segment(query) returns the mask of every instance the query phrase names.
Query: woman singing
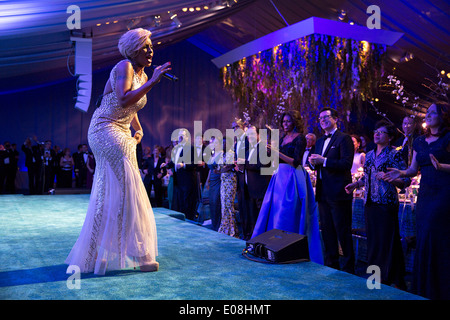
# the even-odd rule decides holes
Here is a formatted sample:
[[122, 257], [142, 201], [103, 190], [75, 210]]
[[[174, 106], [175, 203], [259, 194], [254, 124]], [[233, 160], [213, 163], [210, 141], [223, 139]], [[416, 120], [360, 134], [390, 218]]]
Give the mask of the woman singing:
[[[88, 133], [88, 140], [96, 160], [96, 171], [85, 221], [78, 239], [66, 260], [68, 265], [77, 265], [83, 273], [93, 272], [102, 276], [107, 271], [139, 266], [142, 271], [157, 271], [160, 265], [156, 262], [157, 250], [157, 239], [156, 228], [152, 209], [144, 186], [140, 176], [136, 156], [136, 145], [142, 140], [143, 133], [137, 114], [147, 103], [146, 95], [160, 80], [164, 73], [170, 70], [170, 62], [156, 68], [153, 73], [152, 77], [149, 81], [143, 68], [151, 66], [153, 55], [153, 50], [150, 31], [140, 28], [126, 32], [120, 39], [118, 45], [120, 53], [126, 58], [115, 65], [106, 84], [101, 105], [93, 114]], [[136, 132], [131, 136], [130, 124]]]

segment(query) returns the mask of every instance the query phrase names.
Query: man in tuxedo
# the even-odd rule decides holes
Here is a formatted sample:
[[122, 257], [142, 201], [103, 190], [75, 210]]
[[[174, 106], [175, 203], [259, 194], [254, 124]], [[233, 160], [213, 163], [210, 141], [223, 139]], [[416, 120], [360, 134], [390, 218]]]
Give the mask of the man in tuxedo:
[[145, 160], [142, 167], [144, 173], [146, 174], [143, 182], [150, 200], [152, 186], [153, 186], [155, 197], [156, 207], [163, 207], [163, 194], [162, 179], [166, 174], [166, 169], [162, 165], [166, 161], [161, 155], [163, 149], [161, 146], [155, 145], [153, 151], [153, 155]]
[[198, 188], [196, 172], [196, 164], [194, 160], [194, 148], [189, 141], [188, 131], [185, 129], [180, 129], [178, 135], [179, 137], [178, 144], [173, 151], [174, 155], [173, 160], [167, 166], [168, 169], [173, 168], [174, 185], [173, 202], [172, 209], [184, 213], [187, 219], [195, 220], [197, 213], [198, 192]]
[[203, 142], [203, 138], [201, 134], [199, 134], [195, 136], [195, 146], [196, 156], [198, 160], [197, 163], [197, 168], [196, 168], [200, 183], [201, 184], [200, 189], [202, 190], [205, 185], [206, 181], [208, 177], [209, 169], [205, 162], [204, 163], [203, 157], [205, 146]]
[[[244, 219], [248, 214], [249, 209], [248, 206], [248, 202], [244, 200], [244, 188], [245, 184], [244, 175], [244, 169], [243, 165], [241, 166], [235, 166], [235, 170], [237, 179], [237, 188], [236, 195], [238, 202], [238, 209], [237, 220], [240, 228], [242, 231], [244, 223]], [[240, 158], [245, 159], [249, 147], [249, 143], [247, 137], [245, 133], [244, 123], [240, 119], [236, 119], [236, 120], [232, 122], [232, 128], [236, 136], [234, 144], [234, 150], [235, 162]]]
[[75, 175], [76, 181], [76, 186], [77, 188], [81, 188], [86, 187], [87, 173], [87, 166], [88, 152], [88, 148], [87, 144], [81, 144], [77, 146], [79, 147], [77, 152], [73, 154], [74, 166]]
[[[352, 182], [351, 171], [354, 153], [354, 146], [351, 137], [337, 129], [337, 122], [338, 118], [336, 110], [329, 108], [320, 109], [319, 118], [321, 128], [325, 131], [325, 135], [318, 139], [316, 144], [315, 153], [310, 156], [309, 161], [315, 171], [317, 169], [316, 198], [318, 204], [322, 236], [324, 242], [325, 256], [325, 265], [337, 269], [354, 274], [354, 265], [355, 263], [351, 231], [352, 219], [352, 199], [353, 195], [345, 193], [345, 186]], [[339, 261], [339, 243], [343, 253], [343, 264], [341, 269]]]
[[42, 174], [43, 180], [43, 191], [45, 195], [47, 193], [54, 188], [55, 173], [56, 163], [56, 152], [52, 148], [52, 142], [48, 139], [44, 144], [44, 148], [42, 152], [43, 170]]
[[243, 172], [241, 189], [243, 202], [246, 206], [240, 217], [241, 217], [242, 228], [244, 240], [248, 240], [251, 238], [261, 207], [271, 176], [261, 174], [261, 168], [270, 166], [270, 163], [263, 165], [260, 160], [260, 151], [267, 148], [261, 149], [258, 129], [254, 126], [250, 126], [246, 132], [249, 144], [245, 159], [238, 158], [237, 162], [238, 170], [239, 171]]
[[[38, 193], [39, 185], [40, 182], [39, 175], [41, 163], [40, 154], [38, 145], [33, 146], [30, 138], [27, 138], [21, 148], [25, 155], [25, 165], [27, 168], [28, 173], [29, 193], [33, 195]], [[37, 141], [37, 140], [34, 136], [34, 140]]]
[[307, 164], [309, 167], [309, 164], [308, 159], [311, 154], [314, 154], [315, 150], [316, 139], [316, 135], [312, 133], [309, 133], [305, 136], [307, 144], [303, 156], [302, 161], [302, 165], [304, 168]]

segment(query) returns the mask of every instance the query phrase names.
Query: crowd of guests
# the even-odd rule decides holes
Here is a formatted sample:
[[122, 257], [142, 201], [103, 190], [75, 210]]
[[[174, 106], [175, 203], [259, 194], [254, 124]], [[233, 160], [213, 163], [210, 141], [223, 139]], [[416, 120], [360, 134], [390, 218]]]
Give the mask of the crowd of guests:
[[[420, 135], [421, 126], [410, 116], [404, 117], [401, 131], [388, 121], [379, 121], [375, 126], [372, 140], [366, 136], [346, 134], [338, 129], [339, 114], [332, 107], [320, 110], [318, 123], [324, 134], [318, 138], [312, 133], [306, 134], [300, 114], [295, 111], [286, 112], [281, 118], [279, 142], [261, 140], [259, 128], [236, 120], [231, 124], [235, 133], [234, 142], [222, 137], [214, 137], [204, 142], [202, 136], [190, 137], [187, 129], [180, 129], [177, 136], [167, 148], [156, 144], [153, 148], [138, 145], [137, 156], [144, 184], [154, 207], [167, 205], [170, 209], [184, 213], [188, 220], [200, 221], [198, 209], [204, 194], [208, 194], [212, 230], [246, 240], [274, 228], [308, 235], [311, 260], [350, 273], [355, 273], [355, 259], [352, 235], [352, 210], [353, 191], [362, 189], [366, 224], [368, 265], [380, 266], [382, 283], [406, 290], [405, 265], [398, 220], [399, 198], [398, 193], [410, 185], [412, 177], [420, 173], [422, 177], [416, 209], [417, 225], [416, 248], [412, 291], [432, 299], [450, 299], [450, 232], [450, 211], [446, 201], [450, 196], [450, 111], [447, 104], [431, 104], [425, 117], [426, 129], [424, 135]], [[30, 194], [43, 194], [56, 187], [69, 188], [73, 186], [91, 188], [96, 161], [84, 143], [72, 154], [68, 148], [61, 151], [49, 141], [42, 142], [28, 138], [22, 146], [28, 171]], [[19, 156], [16, 145], [5, 142], [0, 148], [2, 192], [14, 193], [14, 182]], [[261, 150], [278, 155], [279, 165], [273, 175], [261, 174], [261, 169], [271, 164], [261, 162]], [[309, 173], [314, 172], [315, 191]]]
[[[21, 147], [21, 149], [25, 157], [25, 167], [27, 168], [28, 182], [28, 191], [30, 195], [36, 195], [53, 193], [56, 188], [82, 188], [91, 189], [95, 170], [95, 160], [92, 152], [89, 152], [87, 144], [80, 144], [77, 151], [73, 153], [69, 148], [61, 149], [58, 145], [52, 146], [52, 141], [48, 140], [41, 142], [35, 137], [31, 138], [27, 138]], [[6, 141], [4, 145], [0, 145], [0, 192], [3, 193], [13, 194], [17, 192], [16, 187], [16, 178], [18, 171], [18, 166], [20, 153], [17, 149], [17, 145]]]
[[[380, 267], [381, 282], [405, 290], [405, 264], [398, 219], [399, 205], [399, 193], [411, 184], [411, 177], [422, 174], [416, 209], [417, 225], [416, 249], [411, 291], [431, 299], [450, 299], [450, 277], [447, 271], [450, 267], [449, 244], [450, 211], [445, 201], [450, 195], [450, 157], [449, 108], [447, 104], [432, 104], [425, 117], [426, 133], [420, 136], [421, 125], [408, 115], [403, 120], [401, 131], [390, 122], [382, 120], [375, 124], [372, 139], [362, 135], [351, 135], [338, 130], [339, 116], [333, 108], [323, 108], [317, 121], [325, 135], [318, 138], [312, 133], [305, 134], [301, 120], [296, 112], [286, 112], [280, 124], [280, 140], [277, 148], [260, 139], [259, 129], [254, 126], [246, 126], [238, 120], [232, 123], [232, 128], [240, 132], [232, 142], [217, 136], [204, 143], [199, 136], [191, 143], [186, 130], [180, 130], [178, 139], [167, 149], [164, 162], [150, 160], [150, 167], [157, 167], [161, 178], [170, 176], [168, 195], [171, 209], [185, 213], [187, 219], [196, 220], [198, 216], [199, 193], [208, 190], [211, 226], [216, 231], [247, 240], [273, 228], [308, 234], [311, 260], [350, 273], [355, 273], [355, 259], [352, 236], [352, 209], [353, 192], [360, 188], [363, 194], [367, 241], [367, 263]], [[281, 164], [272, 176], [262, 175], [260, 169], [268, 165], [259, 162], [260, 142], [266, 144], [267, 152], [277, 153]], [[197, 149], [205, 155], [211, 153], [212, 157], [196, 161], [193, 156]], [[316, 179], [313, 192], [310, 176], [305, 173], [305, 168], [314, 172]], [[191, 155], [191, 161], [180, 160], [187, 151]]]

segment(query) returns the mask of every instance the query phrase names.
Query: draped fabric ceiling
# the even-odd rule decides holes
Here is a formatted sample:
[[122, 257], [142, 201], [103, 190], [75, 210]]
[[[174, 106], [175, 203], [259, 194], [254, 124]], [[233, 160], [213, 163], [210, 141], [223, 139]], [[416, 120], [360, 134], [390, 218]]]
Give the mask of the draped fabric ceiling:
[[[216, 57], [257, 38], [313, 16], [337, 21], [341, 10], [345, 10], [348, 19], [363, 27], [369, 15], [366, 11], [369, 5], [378, 5], [381, 10], [381, 28], [404, 33], [394, 46], [389, 47], [384, 68], [389, 75], [395, 66], [395, 75], [405, 83], [405, 89], [426, 98], [430, 91], [424, 86], [424, 78], [435, 79], [440, 71], [450, 72], [450, 3], [445, 0], [419, 0], [415, 1], [397, 0], [388, 1], [338, 0], [243, 0], [217, 1], [148, 0], [136, 1], [69, 1], [56, 0], [52, 1], [8, 1], [0, 3], [0, 94], [44, 85], [72, 77], [68, 69], [73, 70], [73, 59], [68, 58], [73, 51], [70, 36], [93, 38], [93, 71], [115, 64], [120, 57], [117, 47], [118, 38], [128, 29], [139, 27], [149, 28], [153, 34], [152, 39], [156, 50], [186, 39], [211, 55]], [[78, 5], [81, 13], [81, 29], [70, 31], [65, 23], [71, 14], [66, 12], [68, 5]], [[175, 12], [181, 24], [179, 28], [170, 18]], [[161, 23], [158, 27], [153, 16], [160, 16]], [[404, 62], [404, 56], [414, 55], [412, 60]], [[193, 7], [194, 12], [182, 10]], [[394, 102], [391, 107], [399, 107]]]

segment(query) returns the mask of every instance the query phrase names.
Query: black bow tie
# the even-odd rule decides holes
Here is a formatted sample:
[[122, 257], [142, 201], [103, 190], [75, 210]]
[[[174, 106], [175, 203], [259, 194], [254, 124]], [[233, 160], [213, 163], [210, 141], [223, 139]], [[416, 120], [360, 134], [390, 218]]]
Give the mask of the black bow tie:
[[332, 134], [327, 134], [326, 136], [325, 134], [325, 139], [333, 137], [332, 136]]

